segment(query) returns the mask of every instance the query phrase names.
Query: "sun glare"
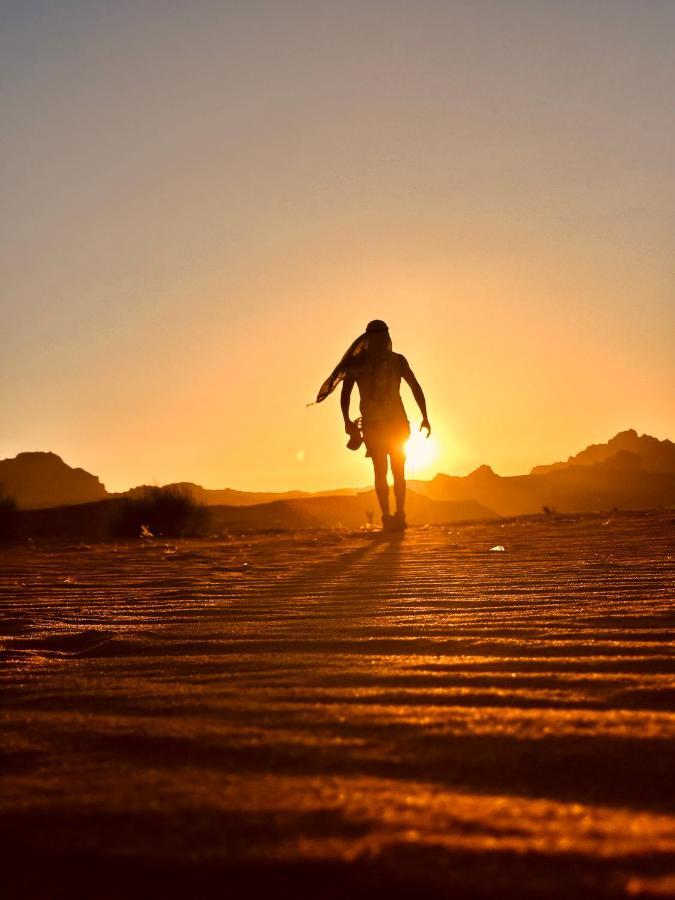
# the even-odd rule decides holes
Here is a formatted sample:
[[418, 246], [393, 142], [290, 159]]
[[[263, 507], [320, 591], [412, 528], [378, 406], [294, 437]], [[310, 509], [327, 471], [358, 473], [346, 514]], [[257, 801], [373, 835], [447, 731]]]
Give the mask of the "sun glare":
[[427, 470], [431, 468], [435, 462], [438, 456], [438, 447], [434, 438], [432, 437], [427, 438], [425, 433], [421, 433], [418, 431], [413, 431], [405, 446], [406, 454], [406, 465], [407, 471], [411, 474], [419, 474], [424, 473], [428, 474]]

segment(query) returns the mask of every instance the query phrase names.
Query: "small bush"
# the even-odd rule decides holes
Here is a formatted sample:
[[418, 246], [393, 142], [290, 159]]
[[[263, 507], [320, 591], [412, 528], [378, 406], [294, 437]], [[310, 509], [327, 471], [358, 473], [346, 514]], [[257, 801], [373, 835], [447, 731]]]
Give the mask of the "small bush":
[[0, 539], [11, 539], [15, 537], [17, 533], [18, 517], [17, 507], [14, 499], [8, 495], [0, 488]]
[[116, 537], [169, 537], [194, 536], [204, 532], [208, 522], [208, 514], [206, 508], [200, 504], [186, 491], [177, 488], [159, 487], [152, 487], [143, 492], [141, 496], [122, 500], [112, 524], [112, 534]]

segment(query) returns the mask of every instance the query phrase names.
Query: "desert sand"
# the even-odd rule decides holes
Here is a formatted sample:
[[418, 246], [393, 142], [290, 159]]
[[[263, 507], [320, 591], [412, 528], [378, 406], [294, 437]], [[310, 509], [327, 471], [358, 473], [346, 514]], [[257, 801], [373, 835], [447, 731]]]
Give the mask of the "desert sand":
[[0, 796], [3, 897], [260, 896], [317, 897], [663, 897], [675, 893], [675, 659], [672, 642], [675, 559], [675, 516], [664, 512], [523, 518], [504, 522], [412, 528], [399, 539], [360, 531], [311, 531], [174, 542], [160, 540], [85, 545], [23, 542], [0, 548], [2, 762]]

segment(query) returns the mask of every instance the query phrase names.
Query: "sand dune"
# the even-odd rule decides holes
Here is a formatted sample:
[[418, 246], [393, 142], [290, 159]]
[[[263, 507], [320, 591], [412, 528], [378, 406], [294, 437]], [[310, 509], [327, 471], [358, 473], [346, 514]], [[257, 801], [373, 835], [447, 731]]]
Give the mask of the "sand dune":
[[24, 544], [0, 548], [2, 730], [1, 735], [3, 881], [6, 897], [261, 895], [261, 890], [282, 896], [579, 897], [666, 896], [675, 889], [674, 851], [675, 663], [672, 644], [675, 525], [672, 513], [654, 512], [411, 529], [399, 540], [360, 531], [248, 536], [225, 541], [141, 542], [89, 546]]
[[[229, 528], [257, 530], [272, 528], [290, 529], [346, 527], [351, 528], [361, 528], [369, 520], [379, 525], [380, 513], [374, 490], [345, 496], [330, 496], [283, 500], [246, 507], [210, 506], [209, 513], [212, 528], [216, 530]], [[472, 500], [456, 501], [436, 501], [409, 490], [406, 503], [407, 522], [414, 525], [438, 524], [494, 518], [499, 518], [490, 508]]]
[[[350, 528], [359, 528], [367, 524], [368, 518], [379, 520], [378, 506], [374, 491], [359, 494], [280, 500], [252, 505], [210, 506], [205, 512], [205, 521], [202, 527], [207, 533], [249, 531]], [[21, 538], [66, 538], [70, 540], [91, 541], [105, 540], [116, 533], [114, 524], [120, 513], [122, 501], [118, 499], [107, 499], [99, 502], [50, 508], [18, 511], [15, 532]], [[406, 507], [410, 524], [435, 524], [485, 519], [498, 517], [491, 509], [474, 501], [435, 501], [409, 490]]]

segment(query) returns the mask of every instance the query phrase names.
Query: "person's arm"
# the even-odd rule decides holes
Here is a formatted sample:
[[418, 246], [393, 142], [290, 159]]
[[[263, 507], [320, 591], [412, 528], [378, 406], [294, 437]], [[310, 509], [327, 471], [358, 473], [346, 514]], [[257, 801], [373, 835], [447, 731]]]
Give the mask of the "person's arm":
[[355, 382], [353, 377], [347, 376], [343, 380], [340, 400], [341, 410], [344, 418], [345, 432], [350, 434], [354, 424], [350, 418], [350, 400], [353, 387]]
[[431, 427], [428, 419], [425, 396], [422, 389], [406, 359], [403, 356], [402, 377], [410, 387], [411, 391], [423, 417], [419, 430], [426, 429], [428, 438], [431, 433]]

